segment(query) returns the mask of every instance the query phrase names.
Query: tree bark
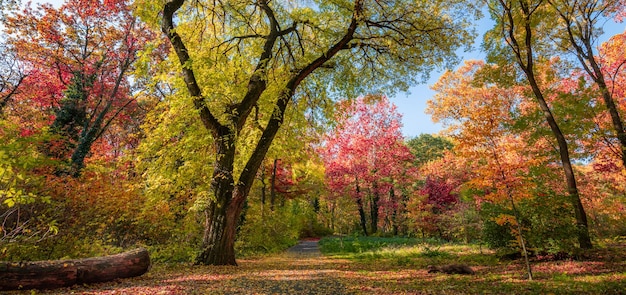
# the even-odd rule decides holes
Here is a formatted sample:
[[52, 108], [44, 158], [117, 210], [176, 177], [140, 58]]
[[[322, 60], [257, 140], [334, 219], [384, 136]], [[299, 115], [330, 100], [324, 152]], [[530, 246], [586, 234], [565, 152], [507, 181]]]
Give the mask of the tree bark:
[[[393, 234], [394, 236], [398, 236], [399, 232], [399, 216], [398, 211], [400, 204], [396, 204], [393, 208], [392, 217], [392, 228]], [[394, 200], [395, 196], [395, 192], [393, 186], [392, 186], [389, 191], [389, 200]]]
[[[230, 201], [211, 204], [211, 211], [207, 216], [204, 239], [201, 253], [196, 258], [195, 265], [237, 265], [234, 246], [236, 235], [236, 231], [245, 200], [241, 195], [231, 199]], [[223, 202], [226, 198], [222, 197]]]
[[86, 284], [109, 281], [120, 278], [128, 278], [142, 275], [147, 272], [150, 266], [150, 260], [148, 251], [142, 247], [131, 251], [115, 255], [83, 259], [29, 262], [0, 262], [0, 290], [39, 289], [50, 289], [71, 286], [77, 284]]
[[368, 234], [366, 222], [366, 217], [364, 209], [363, 202], [361, 197], [357, 197], [356, 202], [357, 202], [360, 219], [360, 224], [362, 228], [364, 236], [368, 236]]

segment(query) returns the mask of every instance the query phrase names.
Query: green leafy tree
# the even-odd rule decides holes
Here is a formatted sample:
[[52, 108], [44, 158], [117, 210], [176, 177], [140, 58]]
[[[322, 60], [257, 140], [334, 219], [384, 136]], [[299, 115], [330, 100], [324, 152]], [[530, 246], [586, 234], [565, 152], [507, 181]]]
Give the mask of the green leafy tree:
[[[175, 54], [165, 62], [181, 70], [182, 80], [168, 76], [177, 90], [175, 95], [194, 107], [198, 119], [211, 137], [206, 143], [215, 156], [202, 162], [212, 164], [212, 173], [204, 204], [205, 227], [203, 242], [196, 263], [200, 264], [235, 265], [234, 243], [240, 215], [259, 168], [284, 120], [289, 105], [295, 101], [305, 101], [312, 105], [331, 105], [325, 100], [331, 94], [340, 94], [349, 97], [368, 91], [403, 89], [418, 81], [418, 74], [425, 78], [434, 66], [449, 65], [456, 61], [454, 51], [474, 36], [468, 29], [471, 17], [479, 13], [468, 1], [312, 1], [194, 1], [174, 0], [165, 2], [147, 0], [139, 1], [140, 13], [149, 22], [160, 25]], [[317, 111], [310, 111], [312, 118]]]
[[453, 144], [450, 140], [445, 137], [438, 136], [434, 136], [430, 134], [420, 134], [419, 136], [412, 138], [407, 141], [407, 145], [415, 157], [415, 161], [416, 165], [420, 166], [430, 161], [439, 159], [443, 157], [446, 150], [450, 150], [453, 148]]

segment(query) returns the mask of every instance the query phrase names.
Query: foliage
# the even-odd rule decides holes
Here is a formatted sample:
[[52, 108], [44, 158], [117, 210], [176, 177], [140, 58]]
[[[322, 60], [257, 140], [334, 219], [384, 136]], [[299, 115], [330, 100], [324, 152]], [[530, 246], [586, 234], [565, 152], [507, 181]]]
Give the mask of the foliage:
[[[22, 11], [16, 12], [6, 19], [7, 42], [14, 47], [16, 57], [29, 71], [17, 96], [11, 100], [19, 101], [18, 111], [27, 112], [34, 108], [43, 115], [19, 119], [29, 121], [26, 125], [36, 127], [49, 126], [49, 132], [56, 135], [44, 148], [48, 156], [72, 164], [69, 169], [59, 168], [60, 172], [78, 176], [85, 165], [85, 159], [93, 152], [108, 145], [95, 143], [106, 137], [105, 133], [111, 125], [123, 121], [118, 125], [123, 131], [134, 125], [130, 117], [136, 114], [138, 107], [132, 93], [133, 81], [130, 74], [138, 53], [152, 34], [133, 14], [131, 4], [124, 0], [109, 1], [93, 0], [69, 0], [57, 9], [48, 4], [41, 4], [34, 9], [28, 4]], [[111, 143], [112, 139], [106, 138], [107, 143]], [[112, 152], [108, 149], [99, 153]]]
[[[431, 103], [431, 111], [436, 119], [442, 119], [449, 123], [449, 133], [456, 139], [455, 154], [473, 161], [471, 179], [463, 185], [479, 207], [484, 224], [483, 239], [489, 245], [496, 248], [523, 249], [521, 235], [527, 244], [535, 253], [571, 252], [573, 248], [571, 237], [579, 232], [574, 227], [573, 212], [567, 209], [568, 200], [555, 172], [556, 167], [550, 163], [554, 156], [545, 152], [549, 143], [544, 138], [519, 127], [531, 124], [536, 109], [525, 91], [517, 87], [503, 87], [489, 81], [501, 71], [500, 67], [479, 62], [467, 62], [465, 66], [454, 72], [446, 73], [435, 87], [439, 92]], [[550, 96], [554, 107], [573, 120], [582, 115], [573, 110], [569, 111], [559, 103], [571, 96], [561, 89], [561, 95]], [[558, 90], [561, 85], [569, 84], [566, 79], [558, 83], [553, 83], [554, 90]], [[543, 74], [557, 76], [550, 66]], [[472, 103], [460, 103], [471, 97]], [[579, 128], [584, 129], [583, 124], [577, 124]], [[505, 234], [507, 226], [510, 232]], [[576, 104], [568, 104], [571, 108]]]
[[300, 237], [301, 232], [305, 226], [305, 221], [308, 209], [305, 203], [298, 200], [294, 200], [289, 202], [285, 206], [272, 211], [261, 214], [259, 206], [250, 205], [247, 209], [246, 214], [246, 218], [239, 232], [239, 238], [236, 245], [236, 248], [240, 256], [251, 256], [263, 254], [277, 253], [283, 251], [289, 247], [295, 245]]
[[[302, 1], [68, 0], [59, 9], [47, 4], [18, 8], [19, 1], [0, 1], [3, 26], [0, 67], [0, 260], [19, 261], [100, 256], [140, 245], [148, 248], [158, 271], [137, 286], [107, 293], [282, 293], [301, 293], [317, 283], [348, 293], [619, 293], [623, 288], [624, 256], [575, 248], [585, 213], [595, 248], [622, 241], [626, 234], [626, 178], [615, 117], [605, 105], [608, 98], [625, 97], [625, 33], [617, 34], [597, 48], [576, 48], [576, 38], [597, 38], [599, 20], [624, 17], [624, 1], [580, 1], [580, 6], [566, 9], [569, 1], [486, 1], [497, 25], [484, 38], [490, 62], [470, 61], [440, 76], [428, 112], [448, 129], [438, 135], [424, 134], [406, 141], [401, 135], [399, 112], [384, 95], [364, 93], [394, 93], [426, 78], [435, 67], [455, 65], [454, 51], [473, 39], [469, 24], [480, 9], [468, 1]], [[320, 244], [327, 257], [309, 261], [311, 269], [277, 255], [300, 239], [375, 231], [374, 237], [341, 236], [321, 239]], [[532, 254], [537, 283], [524, 283], [515, 263], [499, 263], [491, 251], [519, 252], [523, 242]], [[480, 278], [449, 277], [425, 273], [425, 265], [460, 261], [476, 267]], [[240, 268], [200, 267], [177, 272], [160, 263], [235, 264], [235, 254], [244, 258]], [[551, 262], [545, 257], [582, 257], [602, 253], [601, 260]], [[565, 187], [561, 168], [564, 146], [572, 163]], [[562, 54], [567, 47], [570, 52], [588, 50], [577, 65], [572, 55]], [[626, 100], [614, 99], [618, 117], [626, 111]], [[501, 5], [514, 7], [504, 19]], [[158, 28], [166, 34], [160, 38], [147, 27]], [[80, 285], [79, 292], [98, 292]], [[585, 22], [583, 12], [595, 17]], [[594, 9], [577, 11], [589, 4]], [[466, 242], [463, 246], [443, 242]]]
[[[418, 5], [403, 1], [369, 5], [362, 0], [357, 0], [350, 4], [321, 1], [317, 5], [318, 9], [285, 1], [267, 1], [228, 3], [207, 1], [201, 5], [181, 0], [163, 2], [147, 0], [139, 2], [139, 14], [153, 26], [160, 25], [173, 50], [168, 60], [162, 61], [176, 66], [184, 81], [169, 75], [158, 75], [158, 78], [187, 90], [184, 98], [197, 110], [197, 118], [213, 141], [212, 151], [214, 155], [212, 177], [205, 177], [212, 190], [201, 197], [207, 214], [207, 230], [197, 264], [236, 264], [234, 255], [235, 231], [241, 213], [258, 171], [285, 119], [285, 115], [294, 102], [306, 100], [328, 105], [328, 94], [353, 94], [369, 88], [404, 89], [416, 81], [415, 74], [428, 72], [434, 67], [454, 62], [454, 50], [470, 38], [469, 19], [478, 15], [478, 11], [464, 1], [423, 3]], [[368, 78], [379, 80], [378, 85], [366, 85], [359, 82]], [[171, 66], [165, 72], [171, 74]]]
[[386, 217], [392, 219], [392, 226], [396, 228], [400, 227], [397, 217], [402, 214], [405, 199], [411, 195], [412, 178], [416, 170], [412, 166], [413, 156], [405, 145], [400, 130], [400, 116], [395, 107], [386, 97], [368, 96], [358, 98], [354, 101], [347, 101], [340, 104], [336, 116], [337, 126], [325, 135], [324, 145], [319, 149], [326, 168], [326, 179], [332, 198], [350, 197], [357, 203], [363, 232], [367, 235], [365, 208], [369, 208], [370, 224], [370, 233], [377, 233], [380, 213], [382, 219]]
[[459, 202], [463, 186], [470, 178], [472, 172], [467, 160], [454, 154], [451, 150], [443, 153], [442, 158], [425, 163], [420, 168], [418, 180], [418, 184], [420, 196], [411, 198], [407, 203], [407, 218], [410, 222], [410, 233], [422, 237], [433, 237], [449, 239], [454, 239], [452, 233], [458, 230], [463, 230], [466, 226], [459, 224], [461, 228], [454, 227], [451, 217], [458, 214], [465, 214], [458, 209], [470, 209], [472, 206], [464, 207]]
[[0, 139], [2, 143], [0, 147], [0, 221], [0, 245], [2, 253], [0, 255], [3, 259], [12, 258], [12, 254], [7, 252], [9, 248], [19, 247], [21, 243], [36, 243], [55, 235], [58, 231], [57, 221], [52, 210], [54, 203], [50, 196], [42, 189], [43, 179], [31, 171], [40, 169], [43, 163], [42, 159], [36, 148], [37, 141], [41, 138], [24, 138], [19, 135], [20, 127], [0, 117]]
[[441, 235], [453, 241], [458, 241], [466, 243], [477, 243], [483, 241], [482, 232], [484, 222], [480, 215], [480, 210], [475, 206], [475, 202], [472, 200], [462, 200], [456, 204], [455, 208], [453, 208], [445, 214], [441, 215], [439, 219], [439, 223], [446, 226], [444, 227]]
[[418, 136], [407, 140], [406, 144], [410, 149], [415, 158], [415, 163], [418, 167], [430, 161], [436, 160], [443, 157], [445, 151], [453, 148], [453, 143], [448, 138], [440, 136], [434, 136], [430, 134], [421, 134]]
[[[546, 69], [542, 64], [550, 64], [550, 53], [556, 46], [544, 41], [548, 35], [545, 31], [553, 27], [557, 21], [544, 1], [516, 1], [489, 1], [489, 10], [496, 23], [485, 43], [490, 50], [491, 61], [495, 61], [504, 66], [515, 63], [521, 74], [524, 78], [524, 82], [529, 88], [548, 125], [557, 144], [559, 157], [566, 183], [567, 190], [574, 213], [580, 249], [589, 249], [593, 248], [589, 232], [587, 216], [579, 192], [572, 160], [572, 146], [562, 128], [562, 124], [558, 122], [553, 111], [556, 107], [548, 102], [554, 95], [552, 87], [555, 76], [549, 75], [555, 72]], [[520, 217], [515, 213], [518, 229], [520, 225]], [[515, 211], [514, 201], [511, 197], [511, 205]], [[529, 268], [529, 280], [533, 278]], [[520, 241], [523, 248], [523, 240], [520, 235]], [[569, 35], [572, 30], [565, 30]], [[517, 229], [520, 234], [523, 230]]]

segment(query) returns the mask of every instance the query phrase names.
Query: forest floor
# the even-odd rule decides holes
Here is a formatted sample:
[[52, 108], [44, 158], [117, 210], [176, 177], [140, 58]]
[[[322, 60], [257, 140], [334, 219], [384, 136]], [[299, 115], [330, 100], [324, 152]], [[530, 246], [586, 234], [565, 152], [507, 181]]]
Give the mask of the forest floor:
[[[452, 253], [444, 259], [411, 255], [402, 258], [393, 250], [382, 253], [355, 257], [325, 256], [319, 252], [316, 241], [306, 241], [282, 254], [262, 258], [238, 260], [239, 266], [193, 266], [185, 264], [157, 264], [147, 273], [140, 277], [104, 283], [44, 291], [16, 291], [8, 294], [248, 294], [465, 294], [626, 294], [626, 249], [622, 247], [594, 251], [593, 256], [581, 260], [533, 261], [534, 281], [525, 280], [525, 271], [522, 261], [478, 258], [472, 255], [494, 255], [481, 253], [472, 253], [472, 249], [437, 248], [440, 253]], [[450, 275], [426, 272], [425, 263], [442, 262], [440, 263], [467, 262], [476, 270], [476, 275]], [[397, 253], [411, 253], [404, 250]]]

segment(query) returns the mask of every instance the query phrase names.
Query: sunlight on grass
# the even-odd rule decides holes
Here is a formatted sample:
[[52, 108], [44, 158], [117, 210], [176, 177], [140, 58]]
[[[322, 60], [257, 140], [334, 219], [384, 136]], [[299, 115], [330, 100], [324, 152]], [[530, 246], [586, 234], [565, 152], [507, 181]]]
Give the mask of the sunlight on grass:
[[[597, 275], [591, 275], [579, 276], [572, 279], [574, 281], [580, 282], [595, 283], [612, 282], [610, 281], [617, 282], [622, 282], [626, 281], [626, 272], [621, 272], [623, 273], [609, 273]], [[626, 289], [625, 292], [626, 294]]]

